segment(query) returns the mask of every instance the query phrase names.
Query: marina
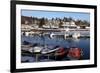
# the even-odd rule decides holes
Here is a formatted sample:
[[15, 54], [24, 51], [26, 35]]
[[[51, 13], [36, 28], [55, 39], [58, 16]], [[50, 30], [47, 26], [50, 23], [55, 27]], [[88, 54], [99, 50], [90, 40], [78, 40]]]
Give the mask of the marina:
[[[42, 62], [53, 61], [64, 61], [69, 60], [67, 61], [72, 60], [85, 60], [90, 58], [90, 38], [88, 37], [77, 38], [73, 37], [67, 37], [65, 40], [64, 35], [64, 33], [60, 32], [54, 32], [52, 33], [57, 33], [54, 35], [53, 34], [53, 38], [49, 37], [52, 35], [48, 33], [43, 32], [45, 33], [40, 34], [39, 32], [38, 34], [36, 33], [31, 36], [32, 35], [25, 36], [27, 35], [21, 35], [22, 39], [21, 41], [22, 43], [21, 49], [22, 51], [22, 55], [21, 59], [23, 59], [20, 61], [25, 62], [40, 62], [44, 61]], [[70, 54], [67, 53], [71, 51], [71, 48], [76, 49], [74, 48], [78, 48], [79, 54], [74, 57], [73, 54], [74, 53], [75, 56], [75, 52], [77, 54], [73, 49], [73, 52], [72, 54], [68, 53]], [[89, 32], [87, 33], [88, 32], [83, 32], [85, 33], [84, 35], [88, 34], [89, 36]], [[57, 34], [58, 34], [57, 36], [56, 34]], [[79, 51], [80, 50], [82, 51]]]

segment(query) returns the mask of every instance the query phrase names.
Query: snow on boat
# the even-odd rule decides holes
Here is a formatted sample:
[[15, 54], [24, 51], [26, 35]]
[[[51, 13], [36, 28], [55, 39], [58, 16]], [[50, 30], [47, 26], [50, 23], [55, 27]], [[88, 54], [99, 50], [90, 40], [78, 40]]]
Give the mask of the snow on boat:
[[33, 53], [41, 53], [41, 50], [44, 48], [41, 46], [36, 46], [34, 47], [29, 49], [30, 52]]
[[52, 49], [48, 47], [43, 48], [43, 51], [42, 49], [41, 54], [46, 54], [53, 53], [59, 49], [59, 46], [54, 46], [56, 47], [52, 47]]

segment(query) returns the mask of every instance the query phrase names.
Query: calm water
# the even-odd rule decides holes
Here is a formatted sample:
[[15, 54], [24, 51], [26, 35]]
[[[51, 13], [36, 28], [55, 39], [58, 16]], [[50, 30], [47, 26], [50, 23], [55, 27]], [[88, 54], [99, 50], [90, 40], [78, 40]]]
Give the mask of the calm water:
[[[79, 38], [81, 39], [67, 38], [66, 40], [62, 37], [55, 37], [51, 39], [48, 35], [42, 36], [41, 37], [37, 35], [33, 36], [22, 36], [22, 40], [21, 38], [22, 42], [25, 41], [27, 41], [33, 44], [37, 43], [38, 44], [42, 45], [46, 45], [50, 46], [48, 45], [53, 46], [57, 46], [58, 45], [62, 47], [67, 47], [68, 48], [73, 47], [77, 47], [82, 49], [83, 51], [83, 59], [82, 57], [83, 60], [91, 58], [90, 57], [90, 38]], [[23, 56], [21, 57], [22, 61], [29, 60], [31, 62], [35, 61], [35, 59], [33, 57], [29, 56]]]

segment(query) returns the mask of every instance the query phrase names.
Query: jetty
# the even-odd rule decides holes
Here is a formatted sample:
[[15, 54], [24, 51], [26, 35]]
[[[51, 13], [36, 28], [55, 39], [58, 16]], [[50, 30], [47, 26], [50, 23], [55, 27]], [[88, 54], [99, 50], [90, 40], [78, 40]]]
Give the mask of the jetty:
[[61, 29], [63, 28], [55, 29], [47, 29], [39, 28], [37, 29], [23, 30], [22, 28], [21, 33], [21, 34], [27, 36], [33, 35], [32, 36], [36, 35], [36, 34], [40, 36], [43, 35], [47, 34], [51, 37], [49, 38], [53, 38], [55, 36], [63, 36], [65, 40], [67, 37], [77, 38], [82, 37], [90, 37], [90, 30], [88, 29]]

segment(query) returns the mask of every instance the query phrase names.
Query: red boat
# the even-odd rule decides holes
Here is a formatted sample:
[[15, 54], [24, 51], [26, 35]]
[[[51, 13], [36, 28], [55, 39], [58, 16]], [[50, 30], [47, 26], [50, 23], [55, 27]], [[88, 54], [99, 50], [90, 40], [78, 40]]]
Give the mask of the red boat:
[[60, 49], [56, 51], [55, 54], [56, 60], [62, 60], [65, 56], [66, 58], [67, 50], [68, 49], [63, 48], [58, 48]]
[[65, 48], [58, 48], [60, 49], [56, 51], [55, 54], [57, 56], [62, 56], [66, 53], [64, 49]]
[[70, 48], [68, 52], [67, 57], [70, 59], [81, 59], [82, 55], [83, 57], [83, 53], [82, 49], [78, 48]]

